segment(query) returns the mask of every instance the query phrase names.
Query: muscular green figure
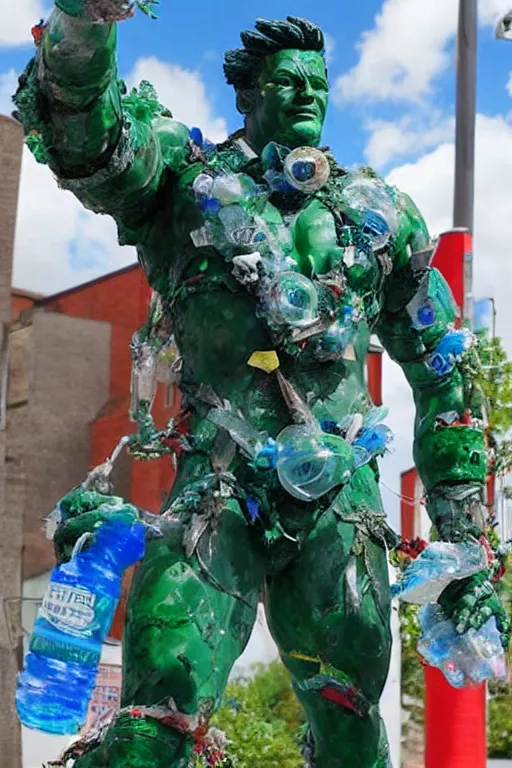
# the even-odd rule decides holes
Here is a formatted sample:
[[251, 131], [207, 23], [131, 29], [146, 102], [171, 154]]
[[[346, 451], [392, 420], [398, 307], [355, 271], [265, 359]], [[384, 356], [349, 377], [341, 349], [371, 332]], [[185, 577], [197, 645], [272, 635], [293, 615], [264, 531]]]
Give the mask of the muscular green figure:
[[[164, 318], [171, 321], [183, 362], [181, 386], [189, 419], [188, 450], [181, 455], [178, 478], [165, 507], [164, 537], [151, 540], [131, 590], [124, 641], [123, 711], [100, 742], [76, 761], [76, 768], [171, 768], [187, 765], [195, 739], [219, 704], [231, 669], [247, 642], [263, 595], [270, 627], [310, 723], [309, 758], [320, 768], [385, 768], [391, 764], [378, 705], [388, 671], [391, 636], [386, 547], [396, 542], [384, 519], [378, 485], [377, 457], [385, 451], [387, 433], [366, 392], [364, 370], [370, 335], [376, 332], [392, 357], [401, 364], [414, 391], [417, 409], [415, 459], [427, 491], [429, 512], [441, 539], [457, 542], [482, 535], [481, 497], [487, 469], [482, 402], [471, 375], [472, 336], [459, 328], [448, 286], [430, 264], [432, 252], [425, 224], [410, 198], [385, 185], [371, 170], [345, 171], [320, 143], [329, 95], [322, 30], [306, 20], [257, 21], [255, 30], [242, 33], [243, 48], [226, 53], [225, 70], [245, 126], [218, 147], [171, 118], [147, 83], [128, 95], [116, 72], [116, 23], [132, 13], [120, 0], [59, 0], [43, 32], [38, 53], [23, 76], [15, 100], [33, 152], [88, 209], [115, 217], [121, 242], [135, 245], [149, 282], [160, 297]], [[448, 588], [439, 600], [461, 633], [494, 615], [504, 636], [508, 626], [486, 571]], [[102, 497], [92, 493], [69, 497], [60, 505], [70, 516], [55, 536], [60, 555], [86, 520], [101, 518]]]

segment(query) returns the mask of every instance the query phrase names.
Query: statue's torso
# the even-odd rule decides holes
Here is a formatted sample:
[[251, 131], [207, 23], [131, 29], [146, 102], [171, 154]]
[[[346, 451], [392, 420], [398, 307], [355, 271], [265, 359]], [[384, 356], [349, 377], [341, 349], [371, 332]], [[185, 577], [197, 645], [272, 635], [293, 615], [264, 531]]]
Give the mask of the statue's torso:
[[[292, 271], [310, 278], [320, 293], [320, 304], [328, 296], [332, 313], [347, 305], [358, 314], [358, 320], [344, 349], [328, 359], [311, 352], [320, 334], [292, 344], [273, 329], [252, 286], [242, 283], [233, 276], [233, 263], [213, 244], [193, 249], [190, 235], [202, 229], [205, 217], [191, 191], [192, 180], [198, 175], [186, 173], [174, 187], [172, 205], [156, 225], [142, 254], [143, 263], [170, 264], [170, 294], [164, 297], [172, 309], [177, 343], [183, 359], [183, 389], [192, 392], [201, 384], [209, 385], [217, 395], [241, 409], [255, 425], [276, 432], [291, 420], [274, 377], [249, 363], [254, 353], [275, 351], [282, 371], [310, 403], [318, 403], [323, 416], [333, 415], [338, 420], [348, 413], [358, 411], [367, 403], [364, 367], [372, 325], [376, 320], [383, 273], [382, 262], [372, 256], [363, 265], [350, 263], [340, 243], [340, 232], [336, 220], [336, 207], [314, 196], [305, 198], [290, 208], [274, 194], [257, 214], [257, 222], [293, 262]], [[326, 289], [320, 282], [338, 266], [340, 286]], [[182, 268], [179, 274], [175, 264], [181, 260]]]

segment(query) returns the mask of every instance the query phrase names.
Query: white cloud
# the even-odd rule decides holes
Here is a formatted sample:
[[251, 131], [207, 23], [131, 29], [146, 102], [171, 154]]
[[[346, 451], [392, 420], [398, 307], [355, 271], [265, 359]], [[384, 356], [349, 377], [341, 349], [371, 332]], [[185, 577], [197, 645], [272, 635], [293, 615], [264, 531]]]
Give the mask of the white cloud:
[[506, 85], [506, 90], [510, 97], [511, 96], [512, 98], [512, 72], [509, 73], [509, 78]]
[[329, 64], [333, 61], [334, 57], [334, 53], [336, 46], [336, 42], [333, 36], [328, 33], [324, 32], [325, 50], [325, 56], [327, 64]]
[[31, 28], [41, 20], [46, 14], [44, 3], [39, 0], [0, 0], [0, 17], [3, 21], [0, 25], [0, 47], [12, 47], [27, 44], [32, 41]]
[[373, 120], [368, 122], [365, 127], [369, 134], [369, 138], [365, 148], [365, 156], [369, 164], [377, 168], [381, 168], [394, 160], [406, 157], [412, 154], [418, 154], [437, 145], [441, 142], [452, 139], [455, 125], [454, 119], [450, 117], [444, 117], [432, 110], [424, 121], [423, 116], [415, 120], [412, 115], [406, 115], [393, 121], [379, 120]]
[[147, 80], [153, 84], [157, 91], [160, 101], [171, 110], [175, 118], [189, 127], [198, 126], [210, 140], [216, 142], [224, 140], [227, 135], [227, 125], [224, 118], [215, 116], [212, 106], [208, 100], [205, 86], [198, 72], [183, 69], [177, 65], [164, 62], [155, 57], [141, 58], [136, 63], [134, 69], [127, 78], [127, 84], [131, 86], [136, 85], [142, 80]]
[[17, 88], [17, 84], [18, 76], [15, 70], [12, 68], [4, 73], [0, 73], [0, 114], [10, 115], [14, 109], [14, 105], [12, 102], [12, 96], [15, 92]]
[[[13, 284], [18, 287], [43, 293], [53, 293], [95, 278], [99, 275], [122, 267], [137, 260], [133, 248], [121, 248], [117, 243], [116, 225], [109, 217], [96, 215], [84, 210], [71, 193], [60, 190], [47, 167], [37, 163], [26, 148], [23, 157], [15, 246]], [[83, 257], [84, 250], [91, 254], [88, 260]]]
[[[37, 164], [29, 152], [24, 150], [16, 238], [13, 283], [18, 287], [45, 293], [56, 292], [92, 279], [136, 261], [135, 249], [117, 245], [116, 225], [109, 217], [97, 215], [83, 209], [79, 202], [68, 192], [60, 190], [47, 167]], [[226, 124], [224, 119], [215, 115], [208, 101], [205, 87], [197, 73], [183, 70], [179, 66], [162, 62], [155, 58], [140, 59], [127, 79], [130, 85], [138, 83], [142, 79], [149, 79], [156, 86], [161, 101], [171, 109], [176, 117], [191, 126], [199, 125], [212, 140], [223, 140], [226, 135]], [[10, 72], [0, 82], [10, 91], [14, 74]]]
[[[384, 0], [379, 13], [375, 16], [373, 28], [363, 32], [356, 46], [359, 56], [357, 64], [346, 73], [338, 78], [335, 85], [335, 96], [339, 100], [351, 100], [364, 99], [377, 101], [398, 100], [420, 102], [430, 93], [434, 79], [455, 62], [450, 46], [456, 34], [458, 0]], [[499, 17], [510, 8], [510, 0], [480, 0], [480, 24], [494, 25]]]
[[359, 62], [349, 72], [339, 78], [336, 83], [337, 97], [349, 100], [364, 98], [377, 100], [400, 99], [419, 101], [429, 92], [432, 80], [449, 65], [450, 58], [445, 46], [455, 33], [457, 0], [429, 0], [423, 3], [416, 0], [384, 0], [381, 10], [376, 16], [373, 29], [363, 32], [356, 46], [359, 54]]

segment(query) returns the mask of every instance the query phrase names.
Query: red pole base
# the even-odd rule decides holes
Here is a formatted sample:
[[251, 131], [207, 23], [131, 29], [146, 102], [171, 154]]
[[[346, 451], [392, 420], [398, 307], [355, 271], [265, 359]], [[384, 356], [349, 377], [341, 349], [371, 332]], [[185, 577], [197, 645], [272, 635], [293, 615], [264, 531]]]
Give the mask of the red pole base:
[[440, 671], [427, 665], [425, 669], [426, 694], [425, 705], [426, 750], [425, 755], [425, 768], [485, 768], [487, 759], [486, 750], [486, 726], [485, 722], [486, 700], [486, 685], [462, 689], [456, 689], [450, 686]]

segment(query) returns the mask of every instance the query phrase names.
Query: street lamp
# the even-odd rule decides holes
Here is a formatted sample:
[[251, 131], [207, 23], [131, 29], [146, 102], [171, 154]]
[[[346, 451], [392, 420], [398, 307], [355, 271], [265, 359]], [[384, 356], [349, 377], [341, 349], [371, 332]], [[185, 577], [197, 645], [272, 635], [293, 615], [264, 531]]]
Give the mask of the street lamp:
[[504, 15], [498, 23], [496, 27], [496, 35], [497, 39], [512, 41], [512, 9], [506, 14]]

